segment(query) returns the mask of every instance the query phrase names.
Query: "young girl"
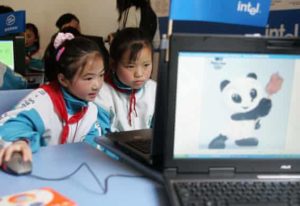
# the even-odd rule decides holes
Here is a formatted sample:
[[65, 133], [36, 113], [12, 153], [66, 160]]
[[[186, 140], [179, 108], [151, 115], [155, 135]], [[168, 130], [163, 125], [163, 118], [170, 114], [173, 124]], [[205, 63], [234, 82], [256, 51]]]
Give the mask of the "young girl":
[[44, 71], [44, 64], [42, 59], [42, 55], [40, 52], [40, 46], [39, 33], [37, 28], [34, 24], [30, 23], [27, 23], [26, 25], [25, 38], [25, 54], [26, 52], [25, 62], [29, 69], [31, 70], [40, 71]]
[[102, 89], [95, 101], [98, 105], [105, 109], [106, 116], [110, 121], [110, 128], [107, 129], [112, 132], [121, 131], [150, 128], [151, 127], [155, 104], [156, 82], [149, 79], [152, 71], [152, 55], [153, 55], [151, 42], [141, 30], [137, 28], [127, 28], [117, 33], [112, 43], [110, 48], [111, 66]]
[[93, 138], [100, 135], [100, 132], [97, 119], [97, 106], [92, 103], [99, 92], [104, 80], [104, 71], [103, 56], [95, 43], [87, 39], [80, 37], [75, 37], [69, 33], [59, 33], [53, 42], [57, 52], [53, 55], [47, 58], [51, 58], [57, 72], [57, 79], [35, 90], [26, 97], [17, 105], [15, 109], [4, 114], [0, 119], [0, 142], [4, 140], [5, 144], [4, 149], [0, 150], [0, 166], [3, 159], [8, 161], [12, 152], [17, 151], [22, 152], [24, 161], [31, 160], [32, 156], [31, 151], [34, 152], [38, 150], [40, 146], [60, 144], [83, 141], [94, 144]]

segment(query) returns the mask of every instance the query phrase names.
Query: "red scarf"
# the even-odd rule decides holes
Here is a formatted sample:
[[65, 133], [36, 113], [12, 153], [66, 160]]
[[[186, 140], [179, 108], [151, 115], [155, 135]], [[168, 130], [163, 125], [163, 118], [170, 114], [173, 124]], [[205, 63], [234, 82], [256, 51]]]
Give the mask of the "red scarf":
[[85, 114], [87, 110], [87, 107], [84, 107], [78, 112], [69, 118], [68, 119], [68, 115], [66, 107], [65, 100], [64, 100], [60, 85], [56, 82], [52, 82], [49, 84], [45, 84], [40, 87], [45, 90], [47, 92], [51, 99], [54, 106], [55, 110], [57, 113], [63, 124], [63, 128], [60, 139], [60, 143], [62, 144], [66, 143], [69, 132], [69, 124], [73, 124], [78, 122]]
[[[136, 100], [135, 93], [138, 91], [134, 89], [132, 89], [129, 96], [129, 106], [128, 117], [129, 125], [132, 126], [131, 121], [132, 121], [131, 117], [131, 113], [134, 112], [137, 117], [136, 107], [135, 109], [136, 104]], [[111, 78], [107, 77], [105, 79], [108, 84], [109, 84], [115, 89], [120, 92], [124, 93], [129, 94], [129, 91], [125, 89], [120, 89], [122, 88], [117, 87], [117, 85], [115, 85]]]

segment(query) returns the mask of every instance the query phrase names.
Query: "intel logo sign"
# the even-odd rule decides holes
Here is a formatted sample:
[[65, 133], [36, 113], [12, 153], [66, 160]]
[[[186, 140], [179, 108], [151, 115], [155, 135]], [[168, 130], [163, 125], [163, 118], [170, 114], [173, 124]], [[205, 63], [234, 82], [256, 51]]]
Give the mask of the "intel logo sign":
[[250, 3], [252, 2], [244, 3], [241, 1], [239, 1], [237, 7], [237, 11], [240, 12], [244, 12], [248, 13], [252, 16], [253, 16], [260, 12], [260, 5], [258, 2], [255, 6]]
[[11, 25], [15, 24], [16, 19], [14, 15], [12, 14], [10, 15], [6, 18], [6, 24], [7, 26], [11, 26]]

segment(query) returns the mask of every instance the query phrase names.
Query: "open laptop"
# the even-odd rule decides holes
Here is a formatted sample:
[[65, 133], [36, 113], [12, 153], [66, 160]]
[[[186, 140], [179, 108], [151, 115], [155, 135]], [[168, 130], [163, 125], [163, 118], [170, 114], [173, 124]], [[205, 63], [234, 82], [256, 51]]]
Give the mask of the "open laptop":
[[[165, 112], [168, 105], [165, 96], [166, 98], [167, 79], [167, 75], [168, 63], [165, 61], [166, 49], [165, 47], [160, 49], [159, 64], [159, 68], [157, 78], [157, 87], [155, 105], [154, 124], [153, 128], [129, 131], [115, 132], [104, 135], [113, 143], [113, 145], [103, 137], [98, 137], [95, 141], [103, 147], [105, 147], [115, 153], [122, 156], [126, 159], [131, 158], [129, 163], [136, 162], [134, 166], [140, 162], [153, 169], [159, 171], [162, 169], [163, 141], [164, 134], [165, 128], [165, 119], [160, 118], [160, 115], [156, 115]], [[126, 154], [126, 156], [123, 155], [122, 152]], [[116, 151], [118, 150], [123, 152]]]
[[160, 118], [166, 118], [166, 130], [164, 156], [164, 177], [167, 190], [172, 205], [207, 205], [211, 206], [220, 205], [273, 205], [300, 205], [300, 107], [300, 44], [300, 40], [295, 38], [276, 38], [233, 36], [220, 36], [175, 34], [171, 37], [170, 46], [170, 62], [168, 88], [168, 110], [160, 114]]

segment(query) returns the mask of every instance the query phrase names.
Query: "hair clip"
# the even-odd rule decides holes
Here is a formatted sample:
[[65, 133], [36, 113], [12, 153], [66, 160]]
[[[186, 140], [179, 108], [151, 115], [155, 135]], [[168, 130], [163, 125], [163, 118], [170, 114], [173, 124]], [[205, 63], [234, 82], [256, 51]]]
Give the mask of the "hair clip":
[[65, 47], [62, 47], [62, 49], [61, 47], [57, 53], [56, 58], [57, 63], [58, 62], [65, 49]]
[[54, 44], [53, 44], [56, 50], [65, 40], [70, 40], [75, 38], [73, 34], [71, 33], [65, 33], [59, 32], [56, 37], [54, 41]]

